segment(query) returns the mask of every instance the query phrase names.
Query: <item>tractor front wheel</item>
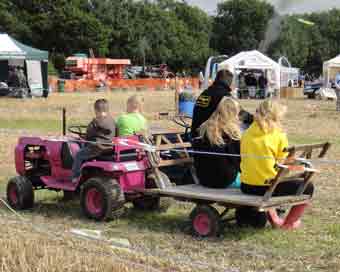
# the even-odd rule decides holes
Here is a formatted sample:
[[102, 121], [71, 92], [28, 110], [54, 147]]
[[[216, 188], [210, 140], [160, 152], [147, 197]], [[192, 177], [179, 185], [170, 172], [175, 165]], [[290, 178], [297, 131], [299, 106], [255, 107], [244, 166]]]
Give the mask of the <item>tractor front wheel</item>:
[[219, 213], [215, 208], [209, 205], [199, 205], [194, 208], [190, 215], [192, 232], [193, 236], [204, 237], [202, 238], [209, 237], [215, 237], [219, 235], [221, 228], [220, 214]]
[[26, 178], [22, 176], [18, 176], [13, 178], [8, 182], [7, 189], [7, 199], [10, 206], [15, 209], [20, 210], [29, 209], [33, 207], [34, 203], [34, 192], [33, 187], [31, 181]]
[[104, 221], [113, 219], [121, 216], [124, 211], [124, 207], [125, 199], [124, 194], [117, 180], [111, 178], [105, 177], [94, 177], [89, 179], [85, 182], [81, 188], [80, 200], [83, 213], [89, 218], [99, 221]]

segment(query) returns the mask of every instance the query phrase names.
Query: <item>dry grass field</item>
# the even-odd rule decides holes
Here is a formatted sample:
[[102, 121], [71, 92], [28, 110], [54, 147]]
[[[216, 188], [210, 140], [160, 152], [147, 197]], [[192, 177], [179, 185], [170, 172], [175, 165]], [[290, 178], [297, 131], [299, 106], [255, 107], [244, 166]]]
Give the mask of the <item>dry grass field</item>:
[[[104, 223], [97, 223], [86, 219], [81, 215], [78, 201], [62, 202], [62, 193], [46, 192], [37, 192], [36, 203], [34, 209], [20, 213], [23, 221], [11, 213], [0, 202], [0, 271], [138, 271], [273, 271], [340, 271], [340, 165], [331, 165], [321, 164], [316, 166], [323, 171], [314, 179], [317, 190], [312, 207], [305, 216], [303, 228], [297, 231], [285, 232], [267, 227], [265, 230], [239, 229], [232, 223], [226, 227], [222, 236], [215, 239], [199, 240], [190, 236], [188, 226], [188, 215], [192, 207], [190, 204], [177, 203], [165, 214], [142, 213], [129, 208], [124, 216], [118, 220]], [[24, 100], [0, 99], [0, 196], [4, 196], [6, 183], [9, 178], [15, 175], [13, 152], [18, 137], [24, 135], [59, 135], [61, 130], [61, 108], [66, 107], [70, 124], [86, 124], [92, 117], [92, 104], [98, 97], [106, 97], [111, 101], [113, 115], [116, 116], [125, 109], [125, 101], [131, 93], [117, 92], [107, 94], [101, 93], [79, 94], [54, 94], [46, 100], [40, 99]], [[334, 102], [303, 100], [284, 101], [289, 109], [285, 125], [291, 144], [298, 144], [331, 141], [333, 145], [328, 156], [329, 159], [340, 159], [340, 115], [335, 112]], [[175, 107], [173, 93], [160, 91], [149, 93], [141, 93], [145, 98], [145, 112], [152, 125], [168, 127], [174, 125], [169, 120], [157, 120], [158, 112], [173, 111]], [[82, 228], [100, 230], [109, 238], [124, 238], [130, 240], [131, 250], [112, 249], [108, 244], [95, 241], [78, 239], [69, 233], [70, 228]], [[253, 112], [258, 102], [245, 100], [240, 103], [248, 110]]]

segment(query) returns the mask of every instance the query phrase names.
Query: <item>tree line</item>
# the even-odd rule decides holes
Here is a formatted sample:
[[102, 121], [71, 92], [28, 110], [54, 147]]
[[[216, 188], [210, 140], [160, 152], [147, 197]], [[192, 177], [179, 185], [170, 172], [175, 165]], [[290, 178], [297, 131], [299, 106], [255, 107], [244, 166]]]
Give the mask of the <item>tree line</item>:
[[[175, 72], [184, 70], [196, 72], [203, 68], [208, 57], [212, 55], [222, 54], [233, 55], [244, 50], [258, 49], [265, 38], [268, 24], [275, 14], [274, 6], [259, 0], [231, 0], [220, 3], [216, 15], [210, 15], [197, 7], [189, 6], [185, 0], [138, 0], [0, 0], [0, 32], [6, 32], [22, 42], [50, 52], [52, 61], [58, 69], [62, 69], [65, 57], [77, 52], [88, 52], [89, 47], [93, 49], [97, 57], [130, 58], [134, 64], [142, 64], [145, 58], [147, 64], [167, 63]], [[340, 11], [335, 9], [327, 12], [298, 15], [283, 16], [280, 21], [280, 33], [265, 52], [275, 59], [282, 55], [286, 56], [294, 66], [300, 67], [307, 72], [320, 73], [323, 61], [340, 54]], [[314, 25], [300, 23], [300, 18], [312, 21]]]

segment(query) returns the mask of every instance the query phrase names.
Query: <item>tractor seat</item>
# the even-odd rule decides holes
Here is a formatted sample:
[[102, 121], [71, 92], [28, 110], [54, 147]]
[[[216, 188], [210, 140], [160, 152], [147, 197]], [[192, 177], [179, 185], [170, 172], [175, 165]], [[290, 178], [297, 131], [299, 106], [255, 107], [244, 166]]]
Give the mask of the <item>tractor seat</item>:
[[80, 144], [75, 142], [64, 142], [62, 143], [61, 152], [61, 157], [62, 167], [65, 169], [72, 169], [72, 167], [74, 159], [75, 156], [80, 149]]

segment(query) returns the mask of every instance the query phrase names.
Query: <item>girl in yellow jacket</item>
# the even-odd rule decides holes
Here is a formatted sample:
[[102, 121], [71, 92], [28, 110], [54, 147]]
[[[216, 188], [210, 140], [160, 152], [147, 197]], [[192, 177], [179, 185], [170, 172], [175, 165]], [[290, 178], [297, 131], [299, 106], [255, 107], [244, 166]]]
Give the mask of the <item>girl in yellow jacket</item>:
[[[280, 104], [275, 100], [268, 99], [262, 102], [257, 109], [253, 123], [247, 131], [242, 135], [241, 142], [241, 154], [243, 155], [241, 161], [241, 189], [243, 193], [261, 196], [265, 194], [271, 183], [277, 174], [276, 163], [284, 161], [288, 154], [284, 151], [288, 146], [288, 139], [282, 128], [281, 123], [286, 111], [286, 107]], [[287, 217], [283, 220], [278, 217], [275, 210], [270, 210], [267, 215], [269, 220], [274, 227], [280, 227], [284, 229], [290, 229], [297, 228], [300, 224], [300, 219], [307, 205], [304, 204], [295, 206], [291, 209]], [[279, 196], [292, 195], [296, 194], [301, 182], [292, 180], [284, 183], [280, 183], [275, 190], [273, 196]], [[313, 184], [309, 184], [304, 193], [312, 196], [314, 189]]]

